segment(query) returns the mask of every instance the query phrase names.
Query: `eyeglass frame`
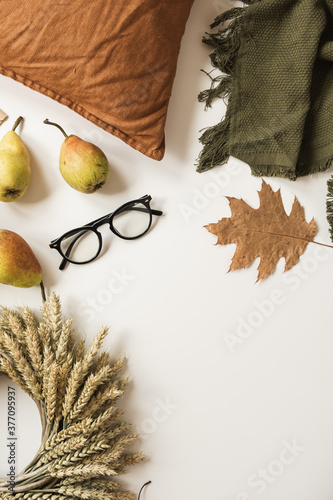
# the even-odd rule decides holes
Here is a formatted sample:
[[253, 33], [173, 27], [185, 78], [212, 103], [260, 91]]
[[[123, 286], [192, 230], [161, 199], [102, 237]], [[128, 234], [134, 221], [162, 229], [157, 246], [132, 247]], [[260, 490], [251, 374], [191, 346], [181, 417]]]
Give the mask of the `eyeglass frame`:
[[[62, 258], [59, 268], [62, 271], [68, 263], [79, 265], [87, 264], [95, 260], [100, 255], [103, 244], [102, 234], [96, 229], [104, 224], [109, 223], [109, 227], [112, 233], [124, 240], [132, 240], [137, 239], [145, 235], [151, 227], [153, 215], [159, 216], [163, 215], [163, 211], [152, 209], [150, 206], [150, 202], [153, 198], [149, 195], [145, 195], [140, 198], [130, 201], [122, 205], [112, 212], [89, 223], [66, 232], [62, 236], [51, 241], [49, 247], [58, 251]], [[125, 236], [118, 232], [113, 223], [114, 217], [125, 211], [127, 207], [135, 211], [134, 205], [140, 203], [146, 207], [150, 217], [148, 225], [144, 231], [138, 235], [130, 237]], [[84, 262], [76, 262], [71, 260], [67, 255], [70, 255], [72, 249], [78, 239], [87, 231], [92, 231], [97, 235], [99, 243], [99, 249], [94, 257]], [[68, 248], [65, 253], [62, 251], [61, 246], [62, 241], [78, 232], [78, 236], [70, 243]], [[136, 211], [143, 211], [143, 209], [137, 206]]]

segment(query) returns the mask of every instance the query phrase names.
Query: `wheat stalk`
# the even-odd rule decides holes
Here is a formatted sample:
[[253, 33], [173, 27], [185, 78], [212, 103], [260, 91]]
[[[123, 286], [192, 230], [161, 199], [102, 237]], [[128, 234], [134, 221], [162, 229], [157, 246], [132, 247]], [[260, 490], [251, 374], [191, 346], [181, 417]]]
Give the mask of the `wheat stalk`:
[[130, 432], [131, 425], [121, 420], [122, 412], [116, 405], [116, 401], [123, 393], [129, 380], [118, 377], [124, 366], [124, 358], [113, 363], [107, 351], [99, 353], [108, 332], [108, 328], [102, 328], [86, 351], [84, 340], [76, 340], [71, 319], [63, 320], [59, 296], [53, 294], [43, 303], [41, 320], [28, 308], [21, 308], [17, 311], [2, 307], [0, 313], [0, 372], [7, 375], [35, 400], [40, 413], [43, 431], [41, 445], [35, 457], [16, 478], [14, 492], [9, 492], [7, 478], [0, 479], [0, 500], [15, 499], [40, 500], [84, 499], [91, 500], [133, 500], [133, 493], [123, 490], [117, 481], [106, 479], [124, 472], [127, 466], [140, 462], [144, 456], [139, 453], [126, 453], [126, 449], [137, 437]]

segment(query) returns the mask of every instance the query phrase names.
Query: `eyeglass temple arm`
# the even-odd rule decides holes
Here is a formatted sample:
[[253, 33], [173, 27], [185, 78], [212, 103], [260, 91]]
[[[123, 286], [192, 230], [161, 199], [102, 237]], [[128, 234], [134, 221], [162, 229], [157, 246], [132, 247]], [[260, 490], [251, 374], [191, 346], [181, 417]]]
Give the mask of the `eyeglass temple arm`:
[[[69, 245], [65, 253], [65, 256], [68, 257], [69, 257], [73, 248], [77, 241], [81, 236], [83, 233], [84, 235], [84, 231], [82, 231], [75, 237]], [[64, 257], [61, 262], [59, 268], [59, 270], [63, 270], [66, 266], [69, 263], [67, 259]]]
[[163, 212], [159, 210], [157, 210], [151, 209], [151, 213], [154, 215], [159, 216], [163, 215]]
[[[141, 207], [135, 207], [135, 206], [131, 208], [131, 210], [136, 211], [144, 212], [148, 212], [148, 210]], [[163, 215], [163, 212], [158, 210], [152, 209], [150, 209], [151, 213], [154, 215], [159, 216]]]

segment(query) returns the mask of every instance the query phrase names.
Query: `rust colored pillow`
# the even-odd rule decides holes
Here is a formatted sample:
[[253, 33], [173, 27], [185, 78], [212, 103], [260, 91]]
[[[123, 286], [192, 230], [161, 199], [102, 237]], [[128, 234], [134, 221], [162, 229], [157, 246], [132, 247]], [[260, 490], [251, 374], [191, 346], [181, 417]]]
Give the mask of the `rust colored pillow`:
[[181, 40], [193, 0], [57, 0], [18, 0], [14, 1], [0, 0], [1, 18], [0, 59], [0, 72], [60, 102], [151, 158], [161, 160], [164, 154], [164, 129], [168, 103], [171, 93]]

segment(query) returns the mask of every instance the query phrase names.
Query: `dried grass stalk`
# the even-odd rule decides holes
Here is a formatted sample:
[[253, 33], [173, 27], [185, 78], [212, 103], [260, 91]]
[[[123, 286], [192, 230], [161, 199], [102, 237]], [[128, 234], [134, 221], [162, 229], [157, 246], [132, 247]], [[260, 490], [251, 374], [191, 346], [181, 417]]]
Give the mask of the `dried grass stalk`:
[[0, 314], [0, 373], [5, 373], [33, 398], [40, 412], [43, 430], [41, 446], [34, 459], [16, 478], [14, 493], [8, 490], [7, 478], [0, 479], [0, 500], [15, 499], [40, 500], [84, 499], [101, 500], [133, 500], [134, 496], [131, 492], [124, 491], [118, 483], [107, 478], [123, 473], [127, 466], [140, 462], [144, 457], [139, 453], [126, 453], [126, 449], [138, 437], [130, 432], [131, 425], [121, 420], [122, 412], [115, 404], [124, 391], [128, 380], [118, 377], [124, 365], [124, 359], [113, 362], [107, 352], [99, 353], [108, 331], [103, 327], [86, 351], [84, 340], [76, 342], [71, 320], [62, 320], [60, 298], [53, 293], [42, 306], [42, 321], [38, 320], [35, 314], [28, 308], [22, 308], [18, 311], [2, 308]]

